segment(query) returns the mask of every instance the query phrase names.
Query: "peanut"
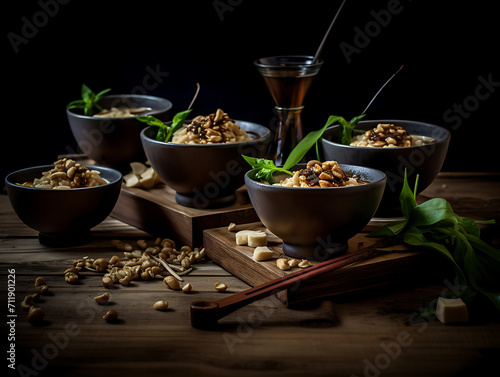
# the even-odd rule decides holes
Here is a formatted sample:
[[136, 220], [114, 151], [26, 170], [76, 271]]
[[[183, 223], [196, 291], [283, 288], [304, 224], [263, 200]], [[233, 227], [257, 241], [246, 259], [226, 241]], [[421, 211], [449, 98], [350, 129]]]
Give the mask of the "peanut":
[[103, 319], [107, 321], [108, 322], [113, 322], [117, 321], [118, 317], [118, 313], [115, 310], [111, 309], [104, 314]]
[[177, 279], [176, 279], [172, 276], [168, 276], [164, 278], [164, 282], [170, 289], [175, 290], [180, 290], [180, 285]]
[[219, 292], [223, 292], [226, 291], [227, 287], [227, 285], [223, 283], [219, 282], [218, 282], [214, 284], [215, 288], [215, 289], [219, 291]]
[[162, 311], [167, 309], [168, 307], [168, 302], [163, 300], [159, 300], [154, 303], [153, 308], [156, 310]]
[[98, 296], [94, 297], [94, 299], [97, 303], [102, 304], [104, 304], [108, 302], [109, 300], [109, 293], [107, 292], [104, 293]]
[[287, 259], [283, 258], [280, 258], [276, 260], [276, 264], [279, 269], [285, 271], [290, 269], [290, 266]]
[[182, 291], [185, 293], [189, 293], [192, 289], [192, 287], [190, 283], [185, 284], [182, 288]]

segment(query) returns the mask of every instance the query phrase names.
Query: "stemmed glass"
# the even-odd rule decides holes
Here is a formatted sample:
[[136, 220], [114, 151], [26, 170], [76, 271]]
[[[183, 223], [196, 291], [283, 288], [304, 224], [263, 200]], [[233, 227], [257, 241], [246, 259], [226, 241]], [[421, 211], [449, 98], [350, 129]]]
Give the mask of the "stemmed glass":
[[283, 165], [290, 152], [303, 137], [303, 127], [301, 118], [301, 114], [303, 107], [303, 100], [314, 78], [317, 74], [323, 62], [322, 60], [313, 61], [314, 57], [310, 56], [296, 55], [285, 55], [256, 59], [254, 63], [260, 73], [263, 77], [270, 93], [274, 100], [276, 109], [278, 116], [278, 121], [273, 140], [270, 145], [268, 158], [273, 160], [277, 166]]

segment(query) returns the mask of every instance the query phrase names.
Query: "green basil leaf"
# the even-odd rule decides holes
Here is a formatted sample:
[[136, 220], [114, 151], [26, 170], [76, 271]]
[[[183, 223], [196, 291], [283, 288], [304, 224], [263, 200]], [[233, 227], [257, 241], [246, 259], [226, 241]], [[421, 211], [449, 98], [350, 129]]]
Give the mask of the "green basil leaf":
[[410, 211], [409, 222], [414, 226], [427, 226], [435, 224], [439, 222], [445, 222], [451, 226], [458, 224], [458, 220], [449, 203], [445, 199], [439, 198], [434, 198], [422, 203]]
[[245, 155], [241, 155], [245, 160], [251, 167], [255, 169], [260, 169], [250, 178], [255, 179], [262, 180], [270, 184], [274, 184], [275, 181], [273, 176], [275, 172], [283, 172], [290, 175], [293, 175], [293, 173], [284, 168], [280, 168], [276, 167], [273, 161], [267, 159], [250, 157]]
[[95, 96], [95, 100], [96, 102], [100, 100], [104, 95], [105, 94], [109, 92], [110, 90], [111, 92], [111, 88], [109, 88], [104, 90], [103, 90], [97, 94]]
[[321, 137], [326, 129], [332, 124], [340, 119], [344, 118], [337, 116], [330, 116], [327, 121], [325, 125], [320, 129], [316, 131], [309, 132], [293, 149], [285, 162], [283, 166], [284, 169], [289, 169], [301, 161], [302, 159], [310, 149]]
[[[366, 114], [362, 114], [362, 115], [357, 116], [351, 119], [349, 123], [354, 126], [361, 120], [366, 116]], [[364, 132], [363, 130], [362, 132]]]
[[407, 219], [403, 219], [405, 220], [396, 221], [386, 225], [378, 229], [371, 232], [370, 232], [368, 236], [373, 237], [390, 237], [399, 235], [401, 232], [405, 227], [407, 223]]
[[[400, 199], [401, 209], [406, 219], [408, 219], [411, 211], [417, 207], [416, 196], [416, 186], [414, 192], [412, 192], [409, 186], [407, 176], [407, 171], [405, 168], [403, 187], [401, 191], [399, 199]], [[418, 182], [418, 175], [417, 180]]]
[[164, 122], [157, 118], [153, 116], [137, 116], [136, 119], [151, 126], [155, 126], [161, 128], [167, 128], [167, 127], [164, 123]]
[[166, 137], [164, 141], [168, 142], [170, 141], [173, 134], [183, 126], [185, 120], [190, 113], [191, 113], [192, 109], [191, 109], [181, 112], [177, 113], [173, 118], [172, 122], [168, 130]]
[[91, 89], [87, 86], [84, 84], [82, 84], [81, 92], [81, 96], [84, 101], [87, 102], [91, 97], [93, 93]]
[[458, 279], [460, 285], [466, 285], [466, 281], [465, 276], [462, 270], [455, 260], [453, 256], [445, 246], [440, 243], [433, 242], [428, 240], [418, 228], [414, 227], [409, 227], [405, 232], [403, 238], [404, 242], [408, 244], [408, 245], [417, 246], [428, 248], [435, 250], [452, 263], [457, 273]]
[[85, 102], [82, 100], [76, 100], [71, 102], [67, 105], [67, 109], [83, 109], [85, 105]]

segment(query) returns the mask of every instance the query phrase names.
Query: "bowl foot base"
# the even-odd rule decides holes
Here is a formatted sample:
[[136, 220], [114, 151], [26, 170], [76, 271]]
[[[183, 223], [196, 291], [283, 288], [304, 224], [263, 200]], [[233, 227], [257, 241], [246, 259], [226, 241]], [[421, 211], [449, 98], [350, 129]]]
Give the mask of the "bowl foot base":
[[295, 258], [316, 260], [319, 261], [324, 261], [343, 254], [347, 251], [348, 246], [347, 242], [330, 244], [325, 248], [321, 245], [294, 245], [284, 242], [282, 246], [284, 253], [289, 256]]
[[202, 209], [206, 209], [226, 207], [231, 205], [235, 203], [236, 199], [236, 194], [231, 194], [226, 196], [213, 198], [209, 198], [201, 197], [197, 195], [188, 195], [177, 193], [176, 192], [175, 197], [177, 203], [186, 207]]
[[40, 244], [50, 247], [57, 247], [61, 248], [78, 246], [86, 244], [91, 241], [91, 236], [90, 231], [81, 231], [77, 233], [50, 234], [44, 233], [39, 233], [39, 240]]

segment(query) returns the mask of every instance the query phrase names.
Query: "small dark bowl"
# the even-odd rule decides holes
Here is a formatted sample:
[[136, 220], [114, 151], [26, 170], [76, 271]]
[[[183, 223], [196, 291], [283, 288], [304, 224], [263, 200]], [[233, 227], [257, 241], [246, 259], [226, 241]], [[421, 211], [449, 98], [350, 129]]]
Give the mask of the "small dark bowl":
[[233, 204], [236, 198], [235, 191], [244, 184], [244, 174], [248, 169], [249, 165], [241, 156], [242, 154], [253, 157], [264, 157], [271, 136], [268, 128], [251, 122], [236, 120], [235, 122], [252, 136], [259, 135], [256, 139], [247, 142], [201, 145], [165, 143], [155, 139], [157, 127], [148, 127], [141, 132], [141, 138], [146, 154], [151, 165], [162, 181], [175, 190], [177, 203], [189, 207], [204, 209], [222, 207]]
[[[83, 115], [77, 109], [67, 110], [67, 115], [72, 132], [81, 151], [100, 165], [116, 168], [123, 173], [130, 171], [129, 163], [135, 161], [144, 162], [146, 158], [140, 139], [140, 133], [147, 125], [132, 117], [103, 118]], [[146, 113], [164, 121], [168, 120], [172, 104], [169, 100], [158, 97], [143, 95], [109, 95], [102, 98], [99, 103], [103, 108], [120, 107], [148, 107], [153, 108]]]
[[419, 174], [418, 192], [422, 191], [432, 183], [441, 169], [446, 156], [451, 136], [449, 131], [439, 126], [422, 122], [403, 120], [369, 120], [359, 122], [356, 128], [364, 130], [372, 129], [380, 123], [390, 123], [404, 127], [410, 134], [431, 137], [437, 141], [434, 143], [420, 146], [387, 148], [363, 147], [348, 146], [338, 143], [341, 132], [341, 125], [334, 125], [326, 130], [322, 139], [322, 147], [325, 160], [334, 160], [340, 163], [370, 167], [384, 172], [387, 176], [387, 182], [385, 192], [376, 215], [382, 217], [393, 217], [402, 216], [399, 200], [399, 195], [403, 186], [405, 170], [406, 168], [409, 184], [413, 190], [416, 175]]
[[42, 172], [52, 169], [54, 165], [45, 165], [19, 170], [8, 175], [5, 179], [7, 192], [11, 203], [17, 215], [26, 225], [38, 231], [40, 243], [48, 246], [59, 247], [66, 247], [84, 244], [90, 241], [90, 229], [100, 223], [110, 214], [116, 203], [121, 190], [122, 175], [119, 171], [104, 167], [92, 166], [92, 170], [98, 170], [102, 178], [110, 182], [101, 186], [61, 190], [24, 187], [16, 184], [26, 182], [42, 176]]
[[[263, 225], [276, 235], [283, 240], [283, 250], [285, 254], [297, 258], [324, 260], [347, 251], [347, 241], [366, 226], [375, 212], [383, 195], [386, 179], [386, 175], [377, 170], [364, 167], [340, 164], [341, 168], [350, 176], [357, 175], [361, 180], [370, 182], [364, 185], [329, 188], [307, 188], [274, 186], [260, 182], [254, 179], [256, 169], [251, 170], [245, 174], [245, 181], [248, 193], [254, 208]], [[276, 181], [289, 176], [285, 174], [275, 174]], [[299, 164], [291, 170], [303, 168], [305, 164]]]

